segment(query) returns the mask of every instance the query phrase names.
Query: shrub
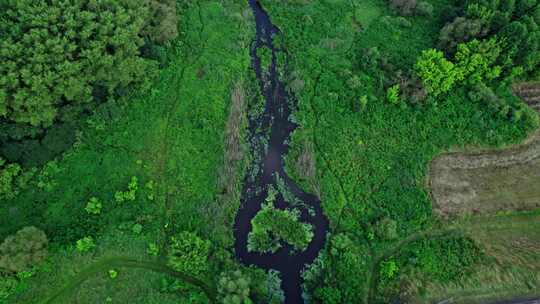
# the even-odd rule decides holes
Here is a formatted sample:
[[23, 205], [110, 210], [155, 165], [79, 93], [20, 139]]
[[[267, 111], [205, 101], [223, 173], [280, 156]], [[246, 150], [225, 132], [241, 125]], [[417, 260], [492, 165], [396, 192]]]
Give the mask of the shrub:
[[410, 104], [418, 104], [424, 102], [427, 96], [427, 93], [423, 85], [421, 80], [414, 74], [408, 75], [404, 75], [400, 73], [396, 73], [396, 81], [398, 82], [400, 91], [401, 99], [407, 100]]
[[0, 303], [7, 303], [7, 299], [16, 289], [19, 283], [15, 277], [11, 276], [0, 276]]
[[125, 202], [126, 201], [134, 201], [136, 197], [136, 195], [138, 188], [138, 179], [136, 176], [132, 176], [130, 181], [128, 184], [128, 190], [126, 191], [117, 191], [115, 194], [115, 198], [116, 202], [121, 203]]
[[88, 236], [81, 239], [77, 240], [76, 244], [76, 248], [79, 252], [84, 253], [89, 251], [96, 247], [96, 246], [94, 239], [90, 236]]
[[399, 103], [400, 99], [399, 95], [400, 87], [398, 84], [392, 86], [387, 89], [387, 101], [393, 104], [395, 104]]
[[395, 277], [399, 271], [399, 267], [398, 266], [394, 260], [389, 260], [391, 261], [386, 261], [382, 262], [380, 270], [381, 279], [384, 280], [389, 280]]
[[102, 205], [100, 201], [95, 197], [91, 197], [87, 203], [85, 209], [87, 213], [96, 215], [101, 213]]
[[0, 269], [12, 272], [19, 272], [25, 270], [34, 265], [44, 260], [47, 254], [47, 247], [48, 241], [44, 232], [37, 228], [32, 226], [21, 228], [15, 235], [8, 236], [0, 246]]
[[288, 210], [281, 210], [274, 208], [272, 204], [267, 203], [263, 207], [252, 220], [252, 225], [253, 229], [248, 236], [248, 250], [260, 252], [276, 252], [281, 246], [280, 242], [283, 241], [291, 245], [296, 250], [305, 250], [313, 238], [313, 228], [310, 224], [299, 222], [299, 213]]

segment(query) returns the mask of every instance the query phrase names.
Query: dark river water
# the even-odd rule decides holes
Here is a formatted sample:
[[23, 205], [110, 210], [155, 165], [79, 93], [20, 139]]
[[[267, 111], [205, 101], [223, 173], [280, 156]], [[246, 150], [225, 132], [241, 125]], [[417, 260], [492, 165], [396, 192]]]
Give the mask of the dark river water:
[[[254, 14], [256, 22], [256, 38], [251, 47], [252, 66], [255, 71], [260, 87], [265, 99], [264, 113], [256, 119], [250, 120], [249, 125], [249, 135], [252, 149], [257, 161], [254, 165], [258, 165], [260, 169], [254, 177], [246, 177], [242, 193], [241, 206], [236, 216], [234, 229], [235, 241], [235, 252], [238, 259], [246, 265], [254, 265], [266, 269], [273, 269], [281, 272], [282, 286], [286, 299], [284, 303], [303, 303], [301, 285], [301, 272], [307, 264], [312, 263], [325, 243], [328, 226], [328, 221], [322, 211], [319, 199], [314, 195], [305, 192], [290, 179], [284, 171], [284, 162], [283, 157], [287, 154], [288, 148], [287, 140], [297, 125], [289, 120], [292, 105], [295, 99], [286, 92], [284, 83], [279, 79], [280, 69], [276, 63], [276, 56], [280, 51], [284, 55], [286, 51], [275, 47], [274, 40], [281, 35], [281, 31], [272, 23], [268, 15], [256, 0], [248, 0]], [[301, 213], [301, 221], [312, 225], [314, 229], [314, 236], [306, 251], [293, 251], [291, 247], [285, 244], [275, 253], [261, 254], [254, 252], [248, 252], [247, 247], [248, 234], [251, 230], [251, 219], [260, 211], [267, 194], [268, 185], [273, 185], [277, 189], [276, 174], [284, 181], [285, 187], [301, 201], [303, 207], [295, 206]], [[257, 55], [257, 48], [265, 47], [271, 50], [272, 59], [270, 67], [261, 67], [261, 60]], [[278, 195], [275, 203], [276, 207], [281, 209], [292, 208], [291, 202], [285, 202], [282, 196]], [[265, 149], [262, 148], [262, 139], [265, 135], [268, 141]], [[269, 135], [262, 134], [256, 130], [269, 130]]]

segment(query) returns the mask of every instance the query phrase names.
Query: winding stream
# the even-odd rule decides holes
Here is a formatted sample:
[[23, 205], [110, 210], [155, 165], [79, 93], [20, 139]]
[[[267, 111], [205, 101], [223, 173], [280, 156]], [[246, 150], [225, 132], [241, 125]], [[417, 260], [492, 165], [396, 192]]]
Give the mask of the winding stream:
[[[271, 21], [268, 15], [257, 0], [248, 0], [256, 21], [256, 37], [251, 49], [252, 64], [265, 100], [264, 112], [261, 117], [250, 121], [249, 126], [251, 145], [260, 169], [254, 177], [246, 177], [242, 193], [241, 206], [236, 216], [234, 229], [235, 243], [235, 252], [238, 259], [246, 265], [255, 265], [264, 269], [273, 269], [281, 272], [282, 286], [285, 296], [285, 303], [303, 303], [301, 284], [301, 272], [307, 264], [312, 263], [325, 243], [328, 226], [328, 221], [323, 213], [319, 199], [315, 195], [304, 192], [285, 174], [283, 156], [288, 152], [287, 140], [297, 125], [289, 120], [291, 112], [290, 104], [294, 99], [286, 92], [284, 83], [279, 79], [279, 68], [277, 62], [277, 53], [285, 51], [276, 48], [274, 44], [274, 38], [280, 35], [280, 31]], [[276, 174], [283, 180], [286, 188], [303, 203], [301, 207], [295, 206], [301, 213], [300, 220], [313, 226], [314, 237], [306, 250], [300, 252], [292, 250], [291, 246], [284, 244], [277, 252], [263, 254], [255, 252], [249, 252], [247, 248], [248, 235], [251, 230], [251, 219], [260, 211], [267, 194], [268, 185], [272, 185], [277, 188]], [[271, 51], [271, 65], [265, 69], [261, 66], [261, 59], [257, 55], [257, 50], [264, 47]], [[291, 208], [291, 202], [285, 202], [283, 195], [278, 195], [274, 207], [282, 209]], [[257, 130], [269, 130], [268, 141], [263, 150], [263, 135]]]

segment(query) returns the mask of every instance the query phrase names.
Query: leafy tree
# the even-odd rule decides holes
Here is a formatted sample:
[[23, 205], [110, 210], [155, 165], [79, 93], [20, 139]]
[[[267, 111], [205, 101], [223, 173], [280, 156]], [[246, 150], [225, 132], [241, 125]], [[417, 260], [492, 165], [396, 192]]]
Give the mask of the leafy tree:
[[424, 86], [429, 94], [431, 94], [436, 97], [441, 94], [448, 92], [454, 86], [455, 82], [462, 79], [462, 76], [459, 70], [455, 67], [453, 63], [446, 59], [442, 52], [434, 49], [431, 49], [423, 51], [415, 66], [415, 71], [422, 80]]
[[303, 276], [307, 290], [312, 294], [314, 303], [363, 303], [362, 296], [367, 294], [369, 291], [367, 284], [367, 280], [358, 280], [359, 277], [368, 277], [371, 270], [370, 268], [371, 258], [367, 245], [363, 243], [349, 234], [341, 233], [331, 237], [330, 241], [328, 254], [323, 257], [318, 259], [304, 271]]
[[161, 44], [177, 37], [178, 35], [178, 26], [177, 13], [176, 0], [150, 0], [150, 16], [145, 32], [149, 36], [151, 40]]
[[525, 75], [532, 74], [537, 71], [540, 64], [540, 31], [539, 22], [540, 2], [536, 0], [515, 1], [511, 0], [500, 1], [496, 0], [469, 0], [464, 2], [464, 9], [461, 10], [462, 14], [449, 23], [441, 30], [439, 42], [439, 46], [449, 54], [453, 54], [460, 43], [468, 42], [474, 39], [480, 39], [488, 38], [497, 40], [500, 48], [499, 64], [502, 69], [502, 74], [505, 78], [514, 75], [518, 67], [522, 69]]
[[198, 275], [207, 271], [209, 267], [208, 259], [210, 251], [211, 243], [207, 240], [203, 240], [194, 233], [185, 231], [177, 235], [172, 237], [168, 255], [168, 265], [175, 270], [188, 273], [194, 275]]
[[218, 281], [218, 296], [222, 304], [249, 304], [253, 303], [249, 297], [250, 293], [250, 280], [242, 274], [243, 273], [239, 270], [233, 272], [227, 273], [222, 273]]
[[47, 247], [48, 241], [44, 232], [37, 228], [32, 226], [24, 227], [15, 234], [7, 237], [0, 246], [0, 270], [3, 270], [11, 272], [19, 272], [25, 270], [34, 265], [44, 260], [47, 254]]
[[498, 59], [501, 52], [501, 48], [497, 40], [492, 38], [493, 39], [479, 41], [475, 39], [469, 42], [458, 45], [458, 49], [455, 58], [456, 64], [467, 81], [472, 85], [485, 81], [489, 81], [498, 77], [501, 73], [501, 67], [496, 65]]
[[486, 22], [479, 19], [468, 19], [464, 17], [457, 17], [451, 22], [446, 24], [442, 29], [439, 36], [438, 48], [443, 50], [449, 54], [453, 54], [455, 52], [456, 48], [459, 43], [466, 42], [476, 38], [481, 38], [486, 36], [489, 31], [489, 27]]
[[397, 238], [398, 237], [397, 226], [397, 222], [389, 218], [384, 218], [378, 222], [376, 226], [376, 234], [381, 238], [387, 240], [392, 240]]
[[432, 4], [426, 1], [421, 1], [420, 3], [419, 1], [416, 7], [416, 11], [418, 15], [429, 16], [430, 16], [434, 13], [433, 12], [434, 9]]

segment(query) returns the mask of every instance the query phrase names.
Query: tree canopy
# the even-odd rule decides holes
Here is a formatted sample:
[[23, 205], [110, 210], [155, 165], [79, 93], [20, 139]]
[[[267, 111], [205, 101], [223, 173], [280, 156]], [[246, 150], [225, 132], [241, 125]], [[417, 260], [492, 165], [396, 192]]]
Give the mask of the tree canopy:
[[[0, 118], [5, 122], [28, 124], [41, 127], [48, 127], [56, 120], [68, 120], [75, 114], [85, 109], [91, 109], [96, 102], [104, 100], [146, 79], [148, 72], [153, 70], [155, 63], [140, 56], [140, 48], [145, 43], [144, 36], [162, 42], [175, 37], [177, 32], [175, 23], [176, 9], [165, 9], [176, 5], [174, 1], [116, 0], [80, 0], [56, 1], [5, 0], [0, 5], [0, 53]], [[163, 31], [163, 22], [171, 29], [167, 31]]]

